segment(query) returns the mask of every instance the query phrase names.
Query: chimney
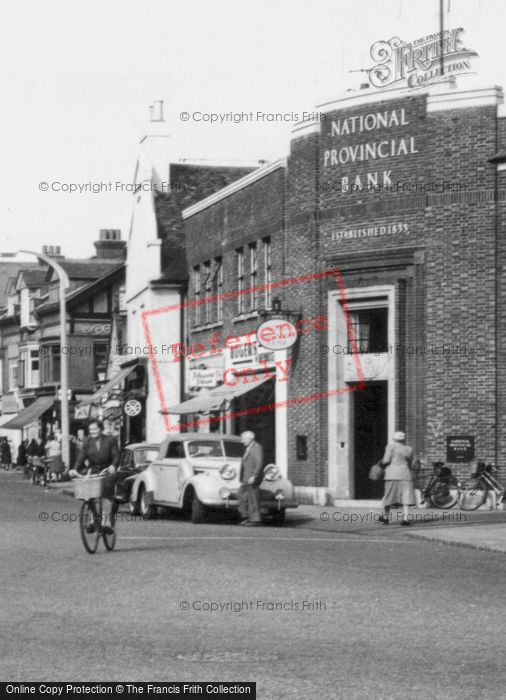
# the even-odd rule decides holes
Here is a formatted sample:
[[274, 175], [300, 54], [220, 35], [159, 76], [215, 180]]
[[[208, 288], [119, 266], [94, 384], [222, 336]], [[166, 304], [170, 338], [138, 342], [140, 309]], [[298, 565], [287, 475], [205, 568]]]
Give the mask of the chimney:
[[[59, 259], [64, 259], [64, 257], [61, 253], [61, 246], [46, 245], [42, 245], [42, 254], [52, 258]], [[44, 261], [39, 259], [39, 265], [45, 265]]]
[[99, 233], [99, 240], [94, 242], [96, 253], [95, 257], [103, 259], [114, 259], [123, 260], [126, 256], [126, 242], [121, 239], [121, 229], [101, 229]]
[[[171, 139], [169, 133], [169, 128], [164, 116], [164, 100], [156, 100], [149, 108], [149, 119], [145, 134], [140, 141], [140, 149], [137, 167], [136, 184], [147, 183], [153, 183], [162, 191], [169, 192], [169, 165], [171, 161], [172, 153]], [[142, 195], [144, 191], [151, 192], [150, 187], [145, 190], [140, 189], [137, 196]]]

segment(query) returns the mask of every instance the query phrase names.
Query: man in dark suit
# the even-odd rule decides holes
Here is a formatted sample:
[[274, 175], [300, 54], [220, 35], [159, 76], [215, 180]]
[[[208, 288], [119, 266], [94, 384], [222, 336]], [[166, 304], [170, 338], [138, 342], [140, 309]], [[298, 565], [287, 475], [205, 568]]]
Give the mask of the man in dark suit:
[[241, 440], [246, 449], [243, 455], [241, 463], [240, 480], [241, 484], [239, 490], [238, 496], [239, 502], [239, 510], [242, 517], [241, 525], [250, 526], [257, 526], [261, 524], [260, 510], [259, 487], [263, 479], [263, 451], [261, 445], [255, 441], [255, 434], [251, 431], [246, 431], [241, 434]]
[[103, 434], [103, 422], [93, 418], [88, 425], [88, 436], [84, 442], [75, 464], [74, 469], [70, 471], [70, 475], [81, 475], [84, 466], [86, 471], [90, 469], [92, 474], [98, 474], [107, 467], [108, 472], [104, 480], [102, 496], [103, 500], [104, 529], [108, 534], [112, 533], [112, 527], [111, 514], [113, 505], [116, 476], [116, 470], [119, 464], [120, 454], [117, 442], [113, 436]]

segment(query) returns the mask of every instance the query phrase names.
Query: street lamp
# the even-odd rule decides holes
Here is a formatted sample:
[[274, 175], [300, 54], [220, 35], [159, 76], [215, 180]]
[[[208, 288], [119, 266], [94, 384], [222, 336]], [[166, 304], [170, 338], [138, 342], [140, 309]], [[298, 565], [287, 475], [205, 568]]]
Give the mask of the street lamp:
[[60, 329], [60, 354], [61, 360], [60, 364], [61, 416], [62, 450], [62, 460], [67, 468], [70, 466], [69, 453], [69, 386], [69, 362], [67, 334], [66, 292], [69, 287], [69, 279], [67, 274], [60, 264], [45, 254], [27, 250], [20, 250], [14, 253], [0, 253], [0, 257], [7, 258], [14, 258], [19, 254], [23, 254], [32, 255], [44, 262], [57, 273], [59, 284]]

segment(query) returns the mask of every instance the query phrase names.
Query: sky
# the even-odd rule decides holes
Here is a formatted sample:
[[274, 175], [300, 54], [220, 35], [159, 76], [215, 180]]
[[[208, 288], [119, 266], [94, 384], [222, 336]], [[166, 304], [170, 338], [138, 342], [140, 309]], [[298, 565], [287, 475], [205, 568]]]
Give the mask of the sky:
[[[100, 228], [121, 228], [124, 240], [128, 237], [132, 195], [126, 190], [132, 183], [140, 139], [144, 134], [152, 101], [163, 100], [173, 159], [244, 161], [274, 160], [289, 153], [291, 122], [209, 123], [193, 118], [194, 113], [275, 112], [299, 114], [314, 111], [315, 105], [367, 81], [366, 73], [349, 71], [371, 67], [370, 48], [376, 41], [398, 36], [408, 42], [439, 30], [439, 0], [193, 0], [184, 3], [171, 0], [86, 0], [27, 0], [3, 6], [4, 30], [0, 47], [4, 104], [1, 114], [1, 154], [0, 251], [41, 250], [42, 245], [60, 245], [66, 257], [90, 257]], [[459, 85], [506, 85], [505, 35], [506, 4], [505, 0], [444, 0], [445, 27], [463, 27], [465, 44], [480, 55], [473, 62], [474, 75], [459, 78]], [[113, 191], [70, 193], [60, 190], [68, 184], [113, 183]], [[181, 120], [182, 111], [190, 113], [190, 120]], [[125, 183], [124, 191], [117, 191], [116, 182]], [[39, 183], [48, 183], [48, 191], [41, 191]]]

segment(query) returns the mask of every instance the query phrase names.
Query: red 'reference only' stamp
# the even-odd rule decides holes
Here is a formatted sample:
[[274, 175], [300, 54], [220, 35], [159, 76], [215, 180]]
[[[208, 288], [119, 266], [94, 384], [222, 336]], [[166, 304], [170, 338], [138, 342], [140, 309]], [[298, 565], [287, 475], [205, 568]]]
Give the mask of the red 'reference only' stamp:
[[[143, 311], [140, 315], [152, 372], [166, 432], [194, 429], [241, 415], [255, 414], [303, 403], [326, 399], [344, 393], [363, 389], [365, 384], [360, 358], [346, 300], [346, 295], [341, 272], [335, 269], [322, 272], [284, 279], [264, 285], [224, 293], [199, 299]], [[236, 411], [220, 408], [218, 415], [210, 415], [210, 410], [200, 417], [188, 422], [171, 422], [168, 409], [179, 401], [179, 397], [171, 396], [163, 385], [158, 356], [154, 349], [151, 322], [154, 317], [177, 312], [184, 313], [187, 309], [233, 299], [241, 295], [259, 294], [268, 289], [272, 292], [277, 289], [319, 281], [324, 278], [335, 278], [339, 299], [345, 319], [358, 382], [309, 395], [297, 396], [292, 388], [292, 397], [285, 400], [252, 407]], [[243, 345], [254, 344], [259, 340], [275, 344], [277, 340], [284, 341], [290, 333], [302, 336], [315, 332], [327, 333], [329, 328], [327, 316], [320, 315], [310, 318], [298, 318], [293, 323], [284, 323], [279, 318], [275, 318], [238, 336], [215, 330], [206, 339], [188, 344], [184, 339], [170, 345], [172, 362], [178, 365], [194, 360], [216, 356]], [[227, 387], [233, 396], [235, 387], [271, 379], [277, 382], [289, 382], [292, 360], [287, 349], [286, 357], [269, 362], [260, 359], [257, 367], [242, 370], [230, 367], [225, 368], [218, 384], [225, 400]], [[212, 397], [215, 390], [211, 390], [206, 396]]]

